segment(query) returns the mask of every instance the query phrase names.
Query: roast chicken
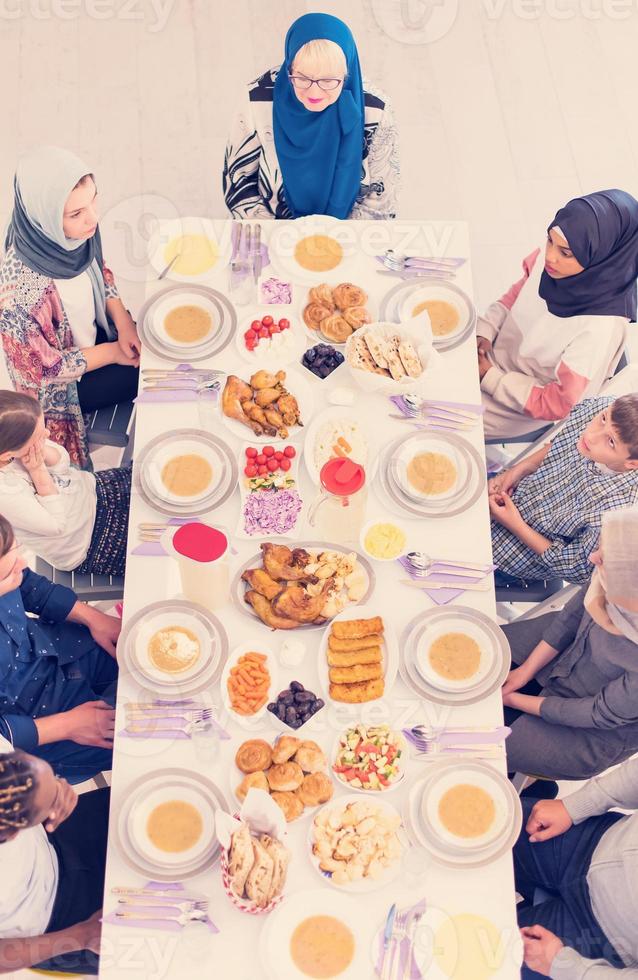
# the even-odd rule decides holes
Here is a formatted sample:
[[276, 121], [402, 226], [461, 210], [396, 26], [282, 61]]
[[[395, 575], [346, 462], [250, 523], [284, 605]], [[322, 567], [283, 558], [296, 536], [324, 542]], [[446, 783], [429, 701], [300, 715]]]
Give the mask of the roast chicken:
[[302, 424], [299, 407], [296, 398], [283, 386], [286, 376], [284, 370], [274, 374], [263, 369], [252, 374], [249, 384], [232, 374], [227, 379], [222, 396], [222, 410], [225, 416], [235, 419], [250, 428], [257, 435], [263, 435], [285, 439], [289, 437], [289, 427]]

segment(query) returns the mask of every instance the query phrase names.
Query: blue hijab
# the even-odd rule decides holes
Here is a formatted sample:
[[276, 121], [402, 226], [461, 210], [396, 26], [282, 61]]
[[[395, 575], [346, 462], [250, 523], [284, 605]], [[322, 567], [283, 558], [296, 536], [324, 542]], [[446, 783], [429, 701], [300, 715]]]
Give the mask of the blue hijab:
[[566, 206], [559, 210], [548, 228], [559, 227], [579, 263], [585, 267], [582, 273], [556, 281], [544, 271], [540, 280], [539, 295], [546, 301], [549, 311], [560, 318], [585, 314], [594, 315], [619, 315], [636, 322], [637, 306], [638, 249], [638, 201], [629, 193], [616, 189], [609, 189], [571, 200]]
[[[298, 18], [288, 30], [285, 43], [285, 60], [277, 76], [274, 87], [273, 114], [275, 146], [282, 174], [285, 197], [294, 217], [312, 214], [325, 214], [346, 219], [352, 210], [360, 187], [364, 139], [364, 96], [358, 53], [351, 31], [340, 19], [327, 14], [311, 13]], [[289, 77], [295, 57], [303, 44], [316, 39], [328, 39], [339, 45], [346, 57], [347, 73], [339, 98], [321, 112], [310, 112], [297, 98]]]

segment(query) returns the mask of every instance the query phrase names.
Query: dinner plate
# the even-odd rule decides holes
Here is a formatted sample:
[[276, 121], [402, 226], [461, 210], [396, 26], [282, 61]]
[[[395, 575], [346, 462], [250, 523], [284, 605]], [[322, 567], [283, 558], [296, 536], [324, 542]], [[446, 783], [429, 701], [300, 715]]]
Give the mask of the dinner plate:
[[[412, 784], [402, 809], [403, 822], [407, 833], [412, 842], [427, 850], [437, 862], [449, 867], [480, 867], [488, 865], [509, 851], [517, 840], [522, 824], [522, 810], [519, 797], [512, 783], [493, 767], [484, 762], [459, 760], [455, 761], [445, 760], [428, 764], [428, 773]], [[423, 808], [427, 803], [432, 786], [439, 785], [439, 779], [468, 778], [468, 771], [471, 779], [485, 781], [495, 789], [506, 813], [500, 833], [489, 841], [474, 848], [461, 846], [455, 847], [438, 834], [423, 818]]]
[[259, 943], [261, 967], [265, 970], [269, 980], [308, 980], [309, 973], [300, 971], [291, 955], [291, 939], [298, 926], [306, 919], [316, 916], [323, 916], [336, 918], [350, 929], [354, 938], [354, 954], [349, 966], [338, 974], [339, 980], [360, 980], [371, 972], [368, 955], [370, 937], [370, 922], [362, 915], [355, 899], [347, 895], [323, 888], [302, 891], [284, 899], [278, 908], [268, 916], [263, 926]]
[[[353, 281], [353, 267], [356, 259], [357, 247], [352, 237], [352, 232], [345, 223], [326, 215], [312, 215], [289, 222], [276, 223], [269, 236], [268, 247], [270, 259], [274, 268], [281, 276], [294, 283], [312, 286], [328, 281], [337, 284], [347, 281]], [[342, 250], [342, 257], [337, 265], [329, 269], [316, 271], [303, 267], [295, 257], [295, 249], [301, 241], [316, 235], [325, 236], [336, 241]]]
[[[288, 442], [300, 438], [305, 431], [305, 426], [309, 424], [314, 410], [314, 396], [312, 388], [304, 376], [297, 370], [287, 370], [283, 386], [297, 400], [302, 424], [297, 424], [287, 427], [289, 435], [285, 441], [278, 436], [265, 434], [259, 435], [252, 433], [250, 427], [236, 419], [227, 417], [222, 410], [223, 398], [219, 397], [219, 415], [223, 424], [231, 434], [245, 442], [249, 438], [252, 444], [268, 444], [274, 441], [283, 441]], [[249, 384], [249, 376], [242, 379]]]
[[[378, 606], [371, 604], [359, 604], [345, 609], [331, 620], [325, 629], [319, 648], [317, 665], [322, 693], [326, 701], [338, 706], [340, 712], [345, 713], [349, 710], [358, 713], [362, 710], [362, 705], [334, 701], [330, 696], [329, 666], [327, 660], [328, 643], [333, 623], [361, 619], [368, 619], [379, 615]], [[363, 703], [367, 705], [381, 700], [390, 693], [396, 679], [399, 660], [399, 652], [395, 631], [385, 615], [383, 615], [384, 627], [382, 650], [384, 679], [384, 692], [382, 697]]]
[[[219, 845], [214, 828], [214, 815], [217, 809], [229, 810], [227, 801], [223, 793], [211, 780], [197, 772], [181, 769], [167, 768], [159, 771], [148, 773], [128, 785], [119, 812], [112, 813], [111, 824], [114, 838], [125, 861], [134, 870], [148, 879], [164, 881], [177, 881], [193, 877], [212, 866], [219, 854]], [[180, 863], [161, 864], [144, 852], [145, 844], [140, 844], [135, 827], [139, 828], [139, 818], [133, 815], [140, 803], [157, 792], [197, 793], [207, 811], [206, 827], [211, 826], [212, 832], [201, 849], [196, 849], [196, 856], [189, 856]]]
[[[235, 347], [241, 358], [252, 367], [252, 372], [262, 369], [278, 370], [289, 364], [300, 362], [307, 345], [307, 337], [301, 318], [289, 306], [262, 304], [253, 308], [253, 312], [243, 315], [235, 335]], [[274, 335], [270, 338], [262, 338], [252, 352], [246, 346], [245, 335], [254, 320], [258, 320], [267, 315], [271, 315], [276, 323], [284, 317], [291, 323], [289, 328]]]
[[[352, 607], [358, 607], [368, 601], [374, 590], [376, 579], [373, 569], [367, 558], [360, 553], [338, 544], [316, 541], [295, 543], [295, 548], [302, 549], [317, 553], [328, 551], [333, 551], [345, 554], [355, 554], [359, 563], [367, 575], [368, 585], [365, 593], [358, 602], [350, 602]], [[250, 569], [262, 568], [262, 553], [258, 553], [243, 564], [236, 574], [231, 585], [231, 600], [236, 607], [255, 622], [262, 622], [252, 608], [244, 601], [244, 595], [247, 590], [247, 583], [241, 580], [243, 573]], [[317, 623], [301, 624], [294, 628], [307, 630], [324, 629], [327, 624], [323, 623]]]
[[[474, 505], [480, 498], [486, 485], [485, 466], [477, 450], [457, 433], [442, 434], [426, 428], [415, 432], [410, 432], [389, 444], [381, 453], [378, 471], [377, 487], [381, 490], [381, 498], [395, 513], [420, 518], [448, 518], [464, 512]], [[417, 454], [421, 445], [431, 446], [438, 445], [442, 451], [449, 453], [451, 448], [463, 458], [467, 467], [467, 479], [453, 498], [438, 499], [434, 497], [418, 499], [406, 492], [401, 485], [403, 468], [400, 460], [407, 451]]]
[[[235, 309], [224, 294], [207, 286], [195, 284], [183, 285], [168, 285], [157, 292], [144, 303], [138, 315], [137, 326], [142, 344], [158, 356], [174, 362], [196, 362], [214, 357], [226, 348], [233, 338], [237, 327], [237, 315]], [[169, 338], [163, 326], [164, 312], [178, 305], [201, 305], [213, 317], [214, 327], [204, 339], [192, 344], [179, 344]]]
[[177, 251], [182, 253], [166, 274], [168, 280], [192, 283], [194, 279], [207, 278], [229, 263], [231, 251], [231, 239], [232, 223], [227, 221], [214, 221], [208, 218], [187, 216], [169, 219], [160, 220], [153, 232], [149, 248], [149, 261], [158, 274], [162, 273]]
[[[311, 863], [317, 874], [339, 891], [359, 894], [371, 892], [387, 886], [400, 875], [402, 868], [402, 858], [406, 846], [405, 835], [402, 835], [402, 820], [400, 812], [380, 795], [365, 797], [359, 794], [351, 793], [344, 796], [339, 796], [324, 805], [315, 815], [308, 831], [308, 850]], [[365, 878], [342, 884], [335, 884], [330, 873], [320, 869], [320, 860], [312, 851], [315, 840], [315, 825], [317, 820], [321, 818], [323, 813], [329, 813], [333, 811], [340, 812], [349, 804], [366, 805], [373, 806], [389, 816], [398, 817], [401, 822], [396, 832], [401, 846], [401, 854], [389, 867], [385, 868], [378, 878]]]
[[[418, 672], [426, 683], [442, 691], [462, 692], [469, 691], [481, 685], [496, 668], [495, 662], [499, 652], [499, 646], [492, 630], [484, 628], [483, 624], [465, 619], [456, 626], [453, 615], [450, 620], [442, 619], [435, 622], [426, 622], [418, 635], [413, 638], [413, 659]], [[470, 676], [464, 679], [453, 679], [444, 676], [434, 669], [429, 655], [432, 645], [443, 636], [452, 633], [463, 633], [479, 646], [480, 658], [477, 670]], [[454, 606], [449, 611], [454, 613]]]
[[[132, 642], [131, 655], [139, 671], [149, 680], [160, 686], [173, 686], [177, 680], [180, 683], [194, 679], [209, 667], [212, 658], [218, 654], [217, 648], [210, 643], [210, 637], [205, 625], [197, 616], [181, 610], [166, 611], [156, 610], [142, 620]], [[199, 655], [191, 666], [179, 671], [171, 672], [162, 671], [153, 661], [149, 653], [149, 645], [152, 638], [158, 631], [174, 627], [187, 630], [195, 636], [199, 645]]]
[[[451, 705], [465, 705], [472, 704], [486, 697], [502, 685], [510, 669], [511, 657], [509, 646], [505, 635], [496, 622], [482, 612], [463, 606], [449, 606], [426, 610], [410, 621], [399, 640], [400, 654], [399, 672], [405, 682], [420, 698], [440, 704]], [[438, 630], [454, 632], [465, 629], [479, 631], [493, 647], [494, 655], [491, 665], [479, 682], [467, 688], [444, 689], [429, 682], [417, 667], [416, 663], [424, 635], [427, 641]]]
[[429, 300], [442, 300], [452, 305], [459, 313], [459, 325], [453, 332], [444, 336], [432, 336], [435, 349], [442, 353], [454, 349], [464, 343], [469, 337], [474, 335], [476, 322], [476, 309], [471, 299], [460, 287], [442, 280], [430, 280], [426, 282], [417, 279], [400, 282], [387, 293], [381, 303], [379, 316], [381, 320], [405, 323], [411, 319], [413, 309], [421, 302]]
[[[128, 671], [142, 689], [160, 689], [163, 697], [170, 692], [182, 696], [208, 689], [218, 681], [228, 656], [228, 637], [218, 618], [204, 608], [188, 601], [179, 599], [171, 599], [147, 605], [128, 618], [118, 640], [118, 661], [122, 672]], [[190, 624], [194, 631], [201, 631], [205, 639], [207, 650], [204, 657], [205, 666], [187, 677], [176, 676], [167, 678], [165, 683], [159, 682], [155, 672], [151, 675], [137, 651], [140, 637], [151, 623], [170, 619], [173, 615], [177, 617], [177, 621]]]
[[[199, 516], [221, 506], [232, 494], [238, 481], [238, 467], [235, 454], [223, 440], [203, 430], [195, 429], [179, 429], [161, 434], [150, 441], [139, 453], [134, 470], [135, 485], [149, 506], [169, 516]], [[161, 480], [161, 470], [169, 459], [193, 451], [207, 459], [213, 470], [213, 479], [208, 489], [198, 496], [187, 498], [177, 496], [164, 487]]]
[[347, 453], [353, 460], [364, 467], [366, 474], [366, 481], [369, 487], [376, 474], [379, 460], [380, 444], [373, 422], [354, 407], [331, 406], [319, 412], [313, 419], [306, 431], [303, 451], [306, 468], [313, 484], [320, 485], [320, 467], [317, 463], [316, 454], [319, 448], [319, 439], [325, 446], [323, 452], [325, 457], [324, 462], [336, 454], [330, 451], [330, 446], [334, 443], [325, 440], [322, 430], [332, 422], [336, 426], [343, 422], [344, 429], [339, 434], [348, 441], [348, 426], [356, 426], [365, 445], [365, 453], [359, 452]]
[[[271, 648], [262, 643], [249, 643], [236, 646], [230, 654], [221, 675], [220, 684], [222, 700], [226, 710], [233, 720], [243, 727], [249, 728], [254, 727], [257, 722], [263, 718], [267, 710], [267, 704], [274, 699], [278, 690], [278, 662], [274, 652]], [[270, 675], [270, 682], [266, 699], [263, 706], [256, 712], [250, 715], [243, 715], [235, 710], [231, 705], [227, 684], [233, 668], [237, 666], [237, 662], [242, 655], [251, 652], [256, 652], [266, 655], [267, 659], [265, 663]]]

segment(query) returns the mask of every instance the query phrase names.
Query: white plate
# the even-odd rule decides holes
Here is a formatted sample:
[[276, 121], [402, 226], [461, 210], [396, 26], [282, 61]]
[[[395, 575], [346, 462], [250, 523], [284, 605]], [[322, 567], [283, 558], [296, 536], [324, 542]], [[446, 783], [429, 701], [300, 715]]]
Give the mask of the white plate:
[[[334, 780], [351, 793], [359, 793], [371, 799], [387, 794], [403, 784], [409, 762], [409, 755], [407, 743], [401, 733], [391, 729], [391, 733], [401, 741], [401, 759], [397, 778], [388, 786], [377, 790], [355, 787], [334, 770], [334, 766], [342, 748], [341, 743], [341, 738], [356, 725], [352, 725], [345, 729], [335, 740], [332, 751], [331, 764], [331, 773]], [[365, 727], [374, 727], [380, 723], [374, 721]]]
[[[440, 620], [435, 623], [427, 624], [419, 636], [417, 647], [414, 653], [414, 662], [423, 679], [434, 687], [443, 691], [465, 692], [473, 689], [483, 683], [494, 670], [497, 654], [493, 636], [483, 626], [481, 622], [455, 621], [453, 606], [450, 610], [449, 620]], [[462, 680], [447, 679], [438, 673], [431, 665], [429, 654], [430, 648], [437, 639], [448, 633], [464, 633], [478, 644], [480, 651], [479, 669], [469, 678]]]
[[[210, 802], [200, 787], [195, 782], [190, 786], [173, 786], [169, 785], [156, 788], [146, 796], [137, 800], [130, 812], [128, 828], [131, 841], [142, 857], [156, 864], [169, 866], [186, 865], [199, 861], [210, 848], [215, 838], [214, 812], [211, 808]], [[152, 812], [156, 807], [171, 801], [182, 801], [191, 805], [198, 813], [202, 822], [202, 833], [193, 846], [187, 849], [174, 853], [162, 850], [153, 843], [148, 834], [147, 825]]]
[[[478, 770], [465, 766], [461, 763], [450, 770], [441, 772], [428, 781], [421, 802], [421, 816], [427, 823], [431, 831], [443, 844], [456, 850], [479, 851], [495, 842], [503, 833], [510, 817], [510, 809], [509, 800], [496, 778], [488, 769]], [[494, 821], [485, 833], [478, 837], [465, 838], [453, 833], [446, 828], [439, 816], [439, 806], [442, 798], [446, 792], [460, 785], [470, 785], [486, 792], [493, 801], [495, 809]]]
[[334, 811], [341, 812], [349, 804], [358, 804], [365, 803], [389, 814], [400, 818], [400, 812], [379, 795], [364, 798], [361, 794], [352, 793], [345, 796], [340, 796], [324, 805], [315, 816], [309, 828], [308, 839], [308, 850], [311, 863], [316, 872], [328, 883], [341, 891], [361, 894], [371, 892], [387, 886], [400, 875], [402, 866], [402, 857], [405, 850], [405, 842], [401, 840], [402, 823], [396, 832], [401, 844], [401, 855], [377, 878], [366, 878], [340, 885], [333, 883], [331, 874], [321, 870], [319, 866], [320, 860], [313, 854], [312, 849], [315, 839], [315, 820], [325, 811]]
[[185, 217], [160, 221], [151, 239], [149, 251], [150, 263], [159, 274], [164, 270], [170, 261], [168, 249], [175, 238], [186, 236], [201, 236], [210, 239], [219, 256], [197, 272], [185, 274], [179, 271], [179, 259], [165, 276], [168, 280], [189, 282], [208, 278], [229, 262], [231, 251], [231, 237], [232, 221], [215, 221], [200, 217]]
[[444, 283], [426, 284], [416, 284], [413, 291], [409, 292], [403, 299], [399, 308], [400, 321], [406, 322], [414, 317], [413, 311], [421, 302], [439, 300], [448, 303], [458, 312], [458, 325], [451, 331], [443, 335], [433, 335], [434, 343], [447, 343], [458, 337], [467, 328], [468, 322], [474, 317], [474, 311], [465, 294], [455, 289], [450, 289]]
[[[183, 350], [185, 358], [191, 350], [195, 350], [208, 344], [212, 336], [220, 326], [220, 318], [218, 309], [208, 298], [198, 293], [185, 291], [169, 294], [153, 307], [149, 320], [149, 326], [157, 341], [167, 347], [176, 350]], [[166, 319], [173, 310], [182, 306], [195, 306], [203, 310], [210, 318], [209, 328], [204, 336], [194, 341], [189, 342], [176, 340], [166, 330]]]
[[[286, 442], [299, 438], [305, 431], [305, 426], [309, 425], [313, 415], [314, 407], [314, 396], [310, 384], [300, 372], [295, 370], [286, 371], [286, 378], [283, 385], [286, 390], [296, 398], [299, 408], [302, 425], [295, 425], [288, 427], [289, 435]], [[219, 412], [222, 422], [229, 432], [244, 442], [248, 439], [254, 445], [271, 443], [275, 440], [282, 441], [277, 435], [256, 435], [252, 433], [250, 428], [237, 420], [226, 417], [222, 410], [222, 396], [219, 400]], [[241, 379], [248, 383], [250, 376]]]
[[[304, 461], [312, 483], [319, 486], [321, 466], [316, 465], [315, 455], [318, 449], [321, 430], [331, 422], [336, 425], [342, 424], [343, 431], [339, 433], [348, 439], [348, 428], [354, 425], [358, 428], [365, 445], [365, 453], [354, 453], [349, 457], [363, 466], [366, 472], [366, 484], [370, 485], [376, 474], [380, 449], [378, 436], [374, 427], [369, 419], [354, 407], [345, 407], [335, 406], [324, 409], [315, 416], [306, 431], [304, 442]], [[329, 447], [323, 452], [324, 462], [332, 457]]]
[[[414, 500], [438, 503], [455, 499], [464, 489], [467, 485], [468, 479], [468, 466], [466, 457], [457, 447], [440, 439], [425, 437], [417, 441], [412, 441], [402, 445], [394, 458], [395, 469], [393, 473], [402, 492]], [[452, 486], [447, 490], [437, 493], [425, 493], [412, 486], [408, 478], [408, 466], [416, 456], [426, 453], [435, 453], [445, 457], [452, 465], [456, 472], [456, 477]]]
[[[149, 679], [157, 683], [171, 685], [194, 678], [207, 668], [213, 655], [209, 638], [202, 622], [196, 617], [183, 612], [159, 612], [141, 622], [134, 639], [134, 657], [140, 671]], [[150, 640], [155, 633], [172, 626], [182, 627], [194, 633], [200, 645], [200, 655], [192, 666], [179, 672], [168, 673], [159, 669], [151, 660], [148, 651]]]
[[[239, 477], [239, 486], [241, 498], [240, 512], [235, 536], [244, 539], [254, 541], [282, 538], [297, 538], [303, 522], [304, 510], [304, 503], [299, 484], [299, 463], [300, 455], [298, 451], [291, 461], [291, 468], [286, 472], [279, 471], [277, 475], [282, 475], [290, 477], [295, 481], [295, 486], [291, 488], [298, 493], [302, 501], [302, 506], [295, 523], [289, 531], [280, 534], [265, 530], [252, 534], [245, 532], [244, 509], [249, 496], [264, 491], [250, 491], [246, 484], [249, 478], [244, 474], [244, 468], [249, 461], [245, 454], [248, 447], [259, 448], [256, 444], [248, 442], [241, 449], [238, 461]], [[271, 443], [276, 452], [285, 449], [286, 444], [276, 438]]]
[[[233, 720], [243, 727], [249, 728], [265, 716], [267, 704], [274, 699], [279, 689], [278, 684], [278, 662], [272, 649], [261, 642], [248, 642], [236, 647], [231, 653], [222, 674], [220, 684], [223, 703], [226, 710]], [[251, 715], [242, 715], [234, 710], [231, 705], [227, 687], [227, 683], [232, 669], [242, 655], [249, 652], [254, 652], [265, 654], [267, 658], [265, 665], [270, 673], [270, 683], [266, 699], [263, 706], [258, 711]]]
[[[277, 370], [291, 363], [299, 363], [307, 346], [307, 339], [301, 320], [289, 306], [262, 304], [253, 308], [253, 312], [241, 318], [235, 336], [235, 345], [238, 353], [247, 364], [251, 365], [252, 371], [273, 368]], [[268, 339], [260, 339], [256, 348], [252, 352], [246, 347], [244, 333], [249, 330], [254, 320], [259, 320], [267, 315], [271, 315], [275, 321], [285, 318], [290, 321], [290, 327]]]
[[[378, 607], [372, 604], [350, 606], [337, 615], [326, 627], [320, 645], [317, 664], [320, 684], [324, 699], [332, 705], [338, 707], [340, 711], [346, 713], [348, 709], [362, 711], [362, 704], [350, 704], [334, 701], [330, 698], [329, 691], [330, 684], [327, 657], [328, 642], [333, 623], [361, 619], [368, 619], [378, 615]], [[364, 705], [378, 702], [390, 694], [396, 678], [399, 660], [399, 652], [395, 632], [386, 615], [383, 615], [384, 627], [382, 650], [382, 660], [384, 675], [384, 693], [382, 698], [363, 703]]]
[[297, 892], [284, 900], [278, 908], [266, 918], [260, 938], [260, 962], [265, 969], [270, 980], [308, 980], [308, 974], [299, 970], [292, 959], [290, 952], [290, 942], [295, 929], [306, 919], [313, 916], [329, 916], [337, 919], [351, 930], [355, 941], [354, 957], [349, 966], [338, 974], [338, 980], [358, 980], [369, 975], [370, 969], [368, 954], [370, 939], [370, 922], [363, 916], [355, 900], [345, 895], [324, 889]]
[[[287, 222], [275, 223], [275, 227], [269, 235], [268, 246], [270, 259], [274, 268], [284, 278], [293, 283], [312, 286], [327, 281], [338, 283], [352, 281], [352, 270], [358, 250], [351, 231], [346, 223], [326, 215], [314, 215]], [[334, 239], [342, 246], [343, 254], [340, 264], [331, 269], [319, 272], [314, 272], [299, 265], [294, 255], [297, 244], [303, 239], [313, 235], [324, 235]]]
[[[219, 457], [205, 440], [194, 437], [161, 443], [146, 460], [145, 475], [148, 484], [153, 493], [166, 503], [177, 503], [184, 506], [198, 503], [211, 495], [223, 476], [219, 471], [220, 467]], [[163, 482], [161, 474], [167, 463], [179, 456], [195, 455], [203, 458], [210, 465], [212, 472], [212, 479], [200, 492], [188, 495], [179, 495], [170, 491]]]

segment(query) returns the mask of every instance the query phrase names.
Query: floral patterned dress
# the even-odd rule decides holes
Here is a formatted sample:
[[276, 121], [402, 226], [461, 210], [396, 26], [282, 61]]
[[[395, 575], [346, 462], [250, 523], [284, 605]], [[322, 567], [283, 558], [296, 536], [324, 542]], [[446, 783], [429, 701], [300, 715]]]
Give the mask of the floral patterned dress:
[[[41, 404], [51, 439], [65, 447], [74, 465], [84, 469], [91, 469], [87, 437], [77, 389], [77, 382], [87, 369], [86, 359], [74, 342], [70, 325], [57, 289], [52, 279], [29, 268], [10, 246], [0, 264], [0, 336], [9, 374], [16, 391], [27, 393], [38, 399]], [[112, 272], [104, 265], [103, 272], [107, 300], [119, 297]]]

